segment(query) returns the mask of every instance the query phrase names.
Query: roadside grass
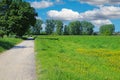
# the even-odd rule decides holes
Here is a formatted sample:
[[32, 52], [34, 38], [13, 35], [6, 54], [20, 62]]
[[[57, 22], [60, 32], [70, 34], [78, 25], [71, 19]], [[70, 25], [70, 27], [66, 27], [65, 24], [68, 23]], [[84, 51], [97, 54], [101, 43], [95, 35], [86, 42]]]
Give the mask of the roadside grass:
[[36, 60], [36, 66], [37, 76], [37, 80], [120, 80], [120, 38], [119, 36], [39, 36], [35, 41]]
[[2, 52], [11, 48], [16, 44], [21, 42], [22, 40], [23, 39], [15, 38], [10, 38], [6, 37], [4, 38], [0, 38], [0, 52]]

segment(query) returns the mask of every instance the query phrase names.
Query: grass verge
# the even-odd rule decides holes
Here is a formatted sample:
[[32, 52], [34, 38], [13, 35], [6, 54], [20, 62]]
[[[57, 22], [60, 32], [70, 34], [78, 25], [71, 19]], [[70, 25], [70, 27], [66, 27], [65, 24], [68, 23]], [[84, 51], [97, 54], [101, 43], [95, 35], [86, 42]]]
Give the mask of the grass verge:
[[120, 41], [120, 37], [116, 36], [107, 36], [109, 37], [103, 36], [39, 36], [35, 41], [35, 49], [37, 53], [36, 56], [37, 77], [38, 79], [36, 80], [120, 80], [120, 44], [119, 46]]
[[0, 38], [0, 52], [2, 52], [11, 48], [16, 44], [21, 42], [22, 40], [23, 39], [15, 38], [10, 38], [4, 37], [6, 38]]

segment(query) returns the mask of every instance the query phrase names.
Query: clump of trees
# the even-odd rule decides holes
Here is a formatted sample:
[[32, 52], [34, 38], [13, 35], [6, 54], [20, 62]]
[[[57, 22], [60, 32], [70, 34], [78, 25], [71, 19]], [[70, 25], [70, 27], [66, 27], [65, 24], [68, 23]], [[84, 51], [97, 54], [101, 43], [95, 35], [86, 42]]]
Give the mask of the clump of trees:
[[32, 33], [32, 34], [36, 35], [40, 35], [40, 30], [41, 32], [42, 28], [43, 21], [39, 19], [37, 19], [35, 25], [33, 27], [32, 25], [30, 29]]
[[68, 35], [69, 34], [68, 27], [66, 24], [64, 27], [63, 35]]
[[[48, 36], [49, 35], [53, 34], [62, 35], [95, 35], [99, 34], [104, 35], [112, 35], [114, 33], [115, 27], [113, 24], [109, 24], [103, 25], [101, 26], [99, 32], [97, 33], [94, 32], [94, 26], [91, 22], [85, 21], [73, 21], [68, 24], [69, 25], [64, 25], [62, 21], [58, 20], [53, 20], [49, 19], [51, 20], [46, 20], [45, 25], [46, 23], [45, 32]], [[41, 30], [40, 28], [39, 31]]]
[[55, 25], [56, 23], [56, 34], [61, 35], [63, 34], [63, 22], [59, 20], [56, 20]]
[[81, 34], [82, 30], [82, 27], [80, 21], [72, 21], [74, 22], [70, 22], [68, 26], [68, 30], [70, 35], [77, 35]]
[[53, 20], [46, 20], [46, 25], [45, 30], [46, 34], [50, 35], [50, 34], [54, 33], [55, 25], [55, 21]]
[[35, 16], [37, 16], [37, 13], [36, 13], [34, 8], [30, 6], [31, 5], [27, 2], [23, 2], [22, 0], [4, 0], [0, 1], [0, 29], [2, 32], [3, 30], [5, 34], [9, 36], [10, 34], [14, 34], [19, 37], [21, 37], [27, 32], [30, 27], [30, 26], [34, 26], [35, 22], [36, 24], [36, 20]]
[[46, 20], [46, 26], [45, 30], [46, 34], [48, 34], [49, 35], [54, 33], [58, 35], [92, 35], [93, 34], [93, 30], [94, 26], [92, 23], [85, 21], [79, 22], [81, 21], [73, 21], [68, 24], [69, 25], [64, 25], [62, 21], [60, 20]]
[[93, 34], [93, 30], [94, 26], [92, 23], [86, 21], [82, 21], [81, 23], [82, 29], [82, 34], [85, 35], [92, 35]]
[[46, 23], [45, 31], [47, 35], [54, 34], [54, 33], [58, 35], [62, 35], [63, 33], [63, 22], [59, 20], [46, 20], [45, 25]]
[[100, 34], [103, 35], [112, 35], [115, 30], [115, 26], [112, 24], [108, 24], [106, 25], [102, 25], [100, 28]]

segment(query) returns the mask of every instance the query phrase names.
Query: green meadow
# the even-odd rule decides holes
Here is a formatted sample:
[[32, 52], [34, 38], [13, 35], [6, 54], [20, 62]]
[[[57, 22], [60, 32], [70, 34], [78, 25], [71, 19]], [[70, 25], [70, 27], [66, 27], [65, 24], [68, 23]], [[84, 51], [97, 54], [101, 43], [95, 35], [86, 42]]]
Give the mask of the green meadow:
[[11, 48], [18, 43], [19, 43], [23, 40], [22, 39], [14, 38], [10, 38], [6, 37], [4, 38], [0, 38], [0, 52], [2, 52]]
[[36, 67], [37, 75], [37, 80], [120, 80], [120, 37], [118, 36], [39, 36], [35, 41], [36, 60], [36, 64], [37, 68]]

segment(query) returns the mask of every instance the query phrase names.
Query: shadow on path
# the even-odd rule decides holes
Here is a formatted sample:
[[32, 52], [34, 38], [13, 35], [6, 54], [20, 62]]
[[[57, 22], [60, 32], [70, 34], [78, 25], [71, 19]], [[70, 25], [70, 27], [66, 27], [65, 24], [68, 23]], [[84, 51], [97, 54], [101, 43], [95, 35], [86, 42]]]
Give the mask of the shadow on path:
[[23, 48], [28, 48], [25, 46], [15, 46], [14, 48], [16, 49]]

